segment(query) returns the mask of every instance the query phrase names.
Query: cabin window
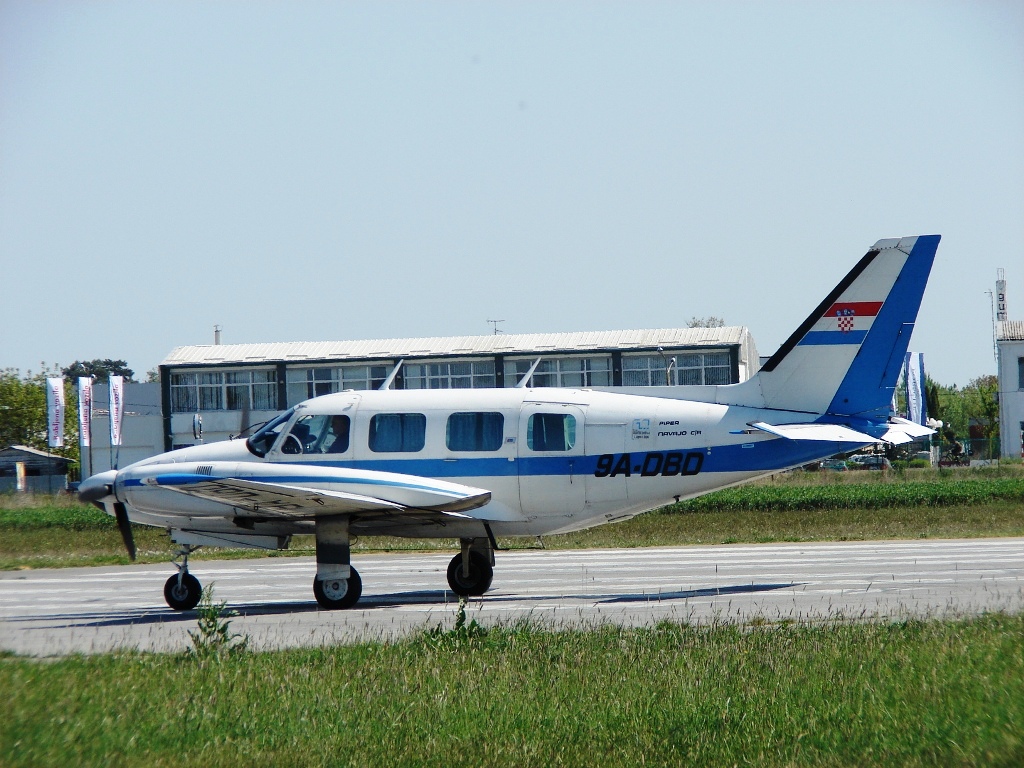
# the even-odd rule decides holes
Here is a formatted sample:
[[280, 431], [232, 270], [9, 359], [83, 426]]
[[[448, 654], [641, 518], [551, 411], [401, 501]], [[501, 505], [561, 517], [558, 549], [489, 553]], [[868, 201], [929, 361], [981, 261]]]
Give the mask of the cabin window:
[[425, 444], [425, 435], [426, 419], [424, 414], [416, 413], [375, 414], [371, 419], [369, 433], [369, 449], [375, 452], [414, 452], [422, 450]]
[[531, 450], [540, 451], [567, 451], [573, 449], [576, 438], [576, 418], [570, 414], [535, 413], [529, 416], [527, 434], [527, 445]]
[[454, 451], [498, 451], [503, 443], [503, 414], [494, 412], [464, 412], [451, 414], [448, 418], [446, 430], [446, 444], [448, 449]]

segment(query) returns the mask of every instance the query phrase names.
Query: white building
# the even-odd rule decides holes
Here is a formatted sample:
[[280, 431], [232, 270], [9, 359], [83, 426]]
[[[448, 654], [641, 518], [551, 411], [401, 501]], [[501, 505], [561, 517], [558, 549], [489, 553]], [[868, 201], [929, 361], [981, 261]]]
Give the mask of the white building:
[[1024, 440], [1024, 321], [1002, 321], [997, 323], [998, 379], [1001, 453], [1002, 457], [1021, 457]]
[[389, 379], [395, 389], [514, 387], [539, 358], [530, 386], [623, 389], [740, 383], [756, 373], [760, 362], [752, 337], [745, 327], [700, 328], [346, 341], [183, 346], [173, 350], [160, 366], [163, 445], [153, 453], [198, 443], [197, 421], [201, 419], [203, 441], [224, 440], [310, 397], [344, 390], [377, 389]]

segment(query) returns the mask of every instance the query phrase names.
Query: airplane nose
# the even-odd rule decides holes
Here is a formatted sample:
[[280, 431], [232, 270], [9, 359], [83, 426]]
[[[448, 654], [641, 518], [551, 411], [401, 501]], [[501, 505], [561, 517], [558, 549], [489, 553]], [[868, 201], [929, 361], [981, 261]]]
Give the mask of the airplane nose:
[[117, 470], [110, 470], [91, 476], [80, 484], [78, 491], [79, 500], [86, 503], [100, 502], [108, 498], [113, 502], [113, 489]]

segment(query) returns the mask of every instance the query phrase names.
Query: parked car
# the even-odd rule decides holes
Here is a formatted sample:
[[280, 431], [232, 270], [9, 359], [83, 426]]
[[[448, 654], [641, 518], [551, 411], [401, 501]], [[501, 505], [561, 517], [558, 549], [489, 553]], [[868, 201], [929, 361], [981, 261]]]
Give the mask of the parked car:
[[888, 459], [880, 455], [859, 455], [851, 457], [851, 461], [856, 469], [879, 470], [886, 470], [891, 469], [891, 464]]
[[836, 471], [847, 471], [849, 468], [844, 460], [836, 459], [831, 459], [820, 462], [821, 469], [826, 469]]

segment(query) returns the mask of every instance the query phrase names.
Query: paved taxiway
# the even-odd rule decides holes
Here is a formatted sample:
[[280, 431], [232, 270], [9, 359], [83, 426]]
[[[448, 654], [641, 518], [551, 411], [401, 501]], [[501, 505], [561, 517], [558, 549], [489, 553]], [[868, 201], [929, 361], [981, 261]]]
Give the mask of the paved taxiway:
[[[736, 545], [573, 551], [537, 550], [499, 552], [492, 590], [483, 598], [470, 600], [469, 615], [485, 625], [525, 618], [557, 626], [598, 624], [646, 625], [660, 620], [691, 621], [880, 616], [926, 616], [971, 614], [987, 610], [1024, 611], [1024, 538], [964, 540]], [[315, 565], [311, 557], [222, 561], [192, 561], [191, 570], [204, 585], [214, 584], [214, 597], [238, 612], [231, 629], [249, 636], [252, 647], [265, 648], [311, 645], [396, 636], [439, 623], [451, 624], [457, 601], [446, 588], [445, 569], [453, 553], [358, 555], [353, 560], [364, 581], [363, 597], [354, 610], [319, 611], [310, 591]], [[188, 631], [196, 629], [196, 612], [175, 613], [163, 603], [162, 587], [173, 568], [167, 564], [0, 572], [0, 650], [43, 656], [132, 648], [161, 651], [182, 650], [190, 645]]]

